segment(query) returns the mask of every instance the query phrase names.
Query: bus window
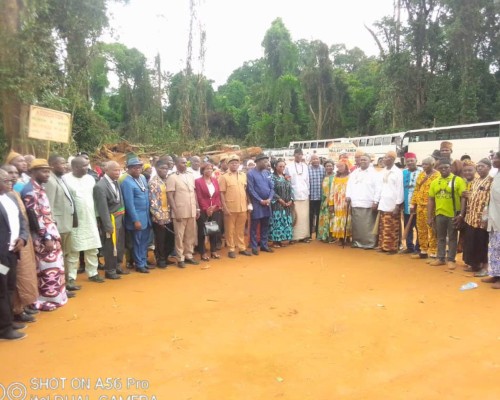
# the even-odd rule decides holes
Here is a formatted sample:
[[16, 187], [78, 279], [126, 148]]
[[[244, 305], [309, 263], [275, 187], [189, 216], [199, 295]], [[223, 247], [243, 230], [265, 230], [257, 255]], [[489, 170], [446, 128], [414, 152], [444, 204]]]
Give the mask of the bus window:
[[357, 140], [353, 140], [352, 142], [357, 148], [359, 145], [359, 140], [355, 139]]
[[366, 137], [365, 139], [361, 139], [360, 142], [360, 146], [364, 147], [365, 146], [366, 146], [367, 141]]
[[374, 139], [374, 145], [381, 145], [382, 143], [382, 137], [378, 137]]
[[491, 128], [487, 128], [485, 134], [484, 132], [484, 137], [499, 137], [500, 133], [499, 129], [497, 127], [493, 127]]
[[373, 138], [368, 138], [367, 142], [367, 146], [373, 146], [374, 140]]
[[313, 149], [317, 148], [318, 146], [318, 142], [311, 142], [310, 144], [310, 148]]
[[390, 145], [391, 143], [391, 137], [389, 136], [384, 136], [382, 142], [383, 145]]
[[311, 144], [312, 143], [304, 143], [302, 148], [305, 149], [309, 149]]
[[318, 143], [318, 148], [325, 148], [325, 141], [321, 141], [319, 142]]
[[394, 136], [392, 136], [391, 141], [391, 143], [397, 146], [399, 146], [401, 143], [401, 137], [398, 135]]
[[431, 131], [427, 133], [426, 137], [427, 141], [434, 141], [438, 140], [436, 132], [432, 131]]
[[329, 141], [327, 142], [326, 143], [326, 147], [329, 148], [333, 145], [334, 142], [333, 141]]

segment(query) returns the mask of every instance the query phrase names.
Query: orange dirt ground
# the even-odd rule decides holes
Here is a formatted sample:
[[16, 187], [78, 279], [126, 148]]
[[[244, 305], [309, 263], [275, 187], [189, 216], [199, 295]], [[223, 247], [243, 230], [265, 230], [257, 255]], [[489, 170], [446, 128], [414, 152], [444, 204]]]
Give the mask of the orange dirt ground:
[[[0, 343], [0, 392], [10, 390], [10, 399], [21, 399], [25, 385], [28, 399], [39, 399], [49, 394], [51, 400], [101, 399], [106, 400], [145, 395], [128, 399], [228, 400], [285, 399], [303, 400], [362, 399], [499, 399], [500, 353], [499, 293], [458, 268], [453, 274], [401, 255], [393, 256], [314, 242], [280, 249], [276, 253], [230, 260], [226, 258], [183, 270], [173, 267], [146, 275], [134, 273], [120, 280], [94, 284], [81, 275], [77, 278], [84, 288], [68, 304], [55, 312], [38, 315], [38, 322], [27, 327], [28, 338], [20, 342]], [[479, 289], [459, 292], [460, 285], [472, 280], [479, 282]], [[81, 378], [89, 384], [89, 389], [81, 389]]]

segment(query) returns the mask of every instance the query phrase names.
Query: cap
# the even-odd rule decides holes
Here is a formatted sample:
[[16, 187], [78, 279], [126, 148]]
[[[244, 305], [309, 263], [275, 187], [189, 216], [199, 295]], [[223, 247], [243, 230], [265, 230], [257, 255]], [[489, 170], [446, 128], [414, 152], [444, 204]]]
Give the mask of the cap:
[[409, 152], [404, 155], [405, 159], [413, 158], [415, 159], [417, 158], [415, 153]]
[[127, 161], [127, 167], [130, 167], [139, 165], [143, 165], [143, 162], [137, 157], [130, 157]]
[[269, 156], [265, 155], [267, 154], [261, 153], [256, 156], [255, 161], [256, 162], [261, 161], [259, 160], [269, 159]]
[[[239, 163], [240, 159], [239, 156], [235, 154], [232, 154], [228, 156], [227, 155], [226, 160], [228, 163], [232, 161], [238, 161]], [[222, 162], [222, 159], [221, 160]]]

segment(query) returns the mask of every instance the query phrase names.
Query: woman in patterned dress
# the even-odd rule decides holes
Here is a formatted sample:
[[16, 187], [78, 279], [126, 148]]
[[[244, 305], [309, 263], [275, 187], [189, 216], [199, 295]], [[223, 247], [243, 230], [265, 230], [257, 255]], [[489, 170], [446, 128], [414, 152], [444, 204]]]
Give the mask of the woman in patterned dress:
[[[339, 244], [342, 244], [351, 237], [351, 217], [348, 211], [348, 205], [346, 199], [346, 190], [350, 172], [347, 164], [341, 161], [337, 166], [337, 173], [334, 180], [333, 189], [333, 194], [334, 214], [332, 228], [332, 235], [334, 239], [338, 239], [340, 240]], [[347, 230], [346, 227], [346, 222], [347, 224]]]
[[333, 196], [334, 166], [333, 161], [329, 160], [324, 162], [325, 176], [322, 183], [322, 193], [320, 213], [319, 212], [318, 231], [317, 238], [325, 243], [333, 241], [331, 235], [333, 219]]
[[30, 170], [32, 177], [29, 183], [23, 188], [21, 196], [26, 207], [35, 251], [39, 294], [34, 306], [37, 310], [51, 311], [67, 303], [67, 296], [65, 286], [65, 278], [64, 261], [61, 246], [61, 238], [53, 218], [48, 198], [42, 184], [48, 181], [50, 174], [50, 168], [46, 160], [36, 159], [32, 162]]
[[285, 178], [284, 172], [285, 168], [285, 162], [280, 160], [275, 164], [274, 172], [272, 176], [272, 180], [274, 185], [274, 197], [271, 206], [272, 211], [270, 231], [270, 239], [274, 242], [273, 247], [279, 248], [285, 246], [284, 241], [292, 241], [292, 216], [293, 198], [291, 182]]

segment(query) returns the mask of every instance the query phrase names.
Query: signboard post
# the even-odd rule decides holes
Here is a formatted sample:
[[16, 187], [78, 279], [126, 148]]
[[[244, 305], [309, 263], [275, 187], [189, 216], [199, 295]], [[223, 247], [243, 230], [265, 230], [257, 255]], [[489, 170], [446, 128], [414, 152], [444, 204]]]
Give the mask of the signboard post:
[[31, 105], [29, 113], [28, 138], [43, 140], [48, 141], [48, 153], [50, 150], [50, 143], [51, 141], [63, 143], [68, 143], [70, 138], [72, 117], [71, 114], [37, 106]]

